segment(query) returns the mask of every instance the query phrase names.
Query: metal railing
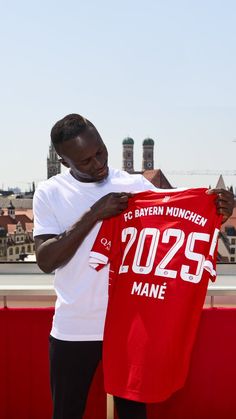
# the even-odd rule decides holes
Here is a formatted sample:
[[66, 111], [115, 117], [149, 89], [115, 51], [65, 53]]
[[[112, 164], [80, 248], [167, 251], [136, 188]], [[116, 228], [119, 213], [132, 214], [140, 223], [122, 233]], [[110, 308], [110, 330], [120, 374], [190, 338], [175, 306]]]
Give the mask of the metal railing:
[[[0, 297], [3, 301], [3, 305], [6, 309], [12, 300], [19, 298], [24, 302], [31, 298], [35, 299], [40, 298], [46, 301], [50, 298], [50, 302], [55, 301], [56, 296], [52, 282], [53, 275], [42, 274], [35, 265], [30, 266], [28, 265], [22, 266], [3, 266], [2, 264], [0, 271], [0, 277], [2, 280], [2, 284], [0, 280]], [[215, 297], [221, 297], [226, 298], [235, 296], [233, 306], [236, 306], [236, 286], [223, 285], [221, 286], [209, 284], [206, 296], [210, 298], [210, 306], [215, 308]], [[114, 404], [112, 396], [107, 395], [106, 418], [109, 419], [114, 419]], [[42, 284], [32, 282], [39, 282], [42, 281]], [[236, 277], [236, 276], [235, 273], [232, 274]]]
[[215, 305], [215, 297], [220, 296], [220, 297], [227, 296], [236, 296], [236, 286], [209, 286], [207, 292], [207, 296], [210, 296], [210, 303], [211, 307], [214, 307]]
[[56, 297], [54, 289], [52, 285], [10, 285], [6, 286], [4, 285], [0, 285], [0, 295], [3, 299], [3, 304], [5, 309], [8, 305], [7, 303], [9, 298], [22, 297], [26, 299], [29, 297]]
[[[25, 297], [26, 300], [29, 297], [56, 297], [53, 285], [30, 285], [0, 285], [0, 297], [2, 297], [4, 302], [4, 307], [7, 307], [8, 298], [17, 297]], [[215, 307], [214, 306], [215, 297], [236, 296], [236, 286], [209, 286], [207, 292], [207, 296], [209, 296], [211, 303], [210, 302], [211, 307]]]

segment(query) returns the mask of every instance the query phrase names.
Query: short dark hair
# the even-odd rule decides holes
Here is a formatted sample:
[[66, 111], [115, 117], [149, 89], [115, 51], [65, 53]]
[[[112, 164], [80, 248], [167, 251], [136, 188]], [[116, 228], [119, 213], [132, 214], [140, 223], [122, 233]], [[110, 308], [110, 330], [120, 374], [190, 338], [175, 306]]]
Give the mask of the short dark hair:
[[78, 114], [69, 114], [60, 120], [55, 123], [51, 130], [51, 140], [56, 150], [60, 144], [66, 141], [73, 139], [82, 133], [87, 127], [92, 125], [89, 121], [82, 116]]

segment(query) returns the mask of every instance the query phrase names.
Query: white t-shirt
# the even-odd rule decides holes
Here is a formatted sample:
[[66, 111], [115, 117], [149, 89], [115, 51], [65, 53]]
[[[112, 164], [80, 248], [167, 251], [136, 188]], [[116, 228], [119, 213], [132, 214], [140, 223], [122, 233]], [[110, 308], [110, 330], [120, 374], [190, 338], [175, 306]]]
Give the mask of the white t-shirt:
[[[108, 293], [108, 266], [98, 273], [89, 266], [89, 254], [102, 222], [98, 222], [90, 232], [69, 262], [55, 271], [54, 285], [57, 297], [51, 335], [57, 339], [74, 341], [102, 340]], [[66, 172], [53, 177], [39, 185], [34, 195], [33, 205], [34, 217], [34, 236], [49, 234], [61, 234], [79, 220], [82, 215], [99, 199], [110, 192], [137, 192], [156, 188], [141, 175], [131, 175], [126, 172], [113, 169], [109, 169], [109, 177], [103, 181], [91, 183], [80, 182], [73, 177], [68, 168]]]

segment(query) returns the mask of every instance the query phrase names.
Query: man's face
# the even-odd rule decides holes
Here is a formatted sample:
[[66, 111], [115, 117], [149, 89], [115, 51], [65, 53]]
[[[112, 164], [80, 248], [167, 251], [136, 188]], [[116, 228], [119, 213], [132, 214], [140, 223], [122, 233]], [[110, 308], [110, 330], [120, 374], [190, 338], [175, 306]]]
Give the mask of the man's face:
[[59, 146], [59, 153], [61, 157], [61, 163], [68, 167], [70, 167], [72, 175], [78, 180], [82, 182], [97, 182], [105, 179], [108, 175], [108, 155], [106, 147], [101, 138], [98, 132], [94, 126], [87, 126], [85, 131], [73, 139], [66, 141]]

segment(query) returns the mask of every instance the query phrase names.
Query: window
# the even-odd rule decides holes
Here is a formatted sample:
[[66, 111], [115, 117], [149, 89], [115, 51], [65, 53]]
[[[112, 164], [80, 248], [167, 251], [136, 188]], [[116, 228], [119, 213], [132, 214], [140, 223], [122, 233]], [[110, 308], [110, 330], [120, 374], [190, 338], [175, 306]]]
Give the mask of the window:
[[29, 244], [27, 247], [27, 252], [31, 252], [31, 246]]
[[234, 245], [235, 245], [235, 239], [231, 239], [231, 244]]
[[13, 255], [13, 248], [9, 248], [9, 255]]
[[234, 257], [230, 257], [230, 262], [235, 262], [235, 258]]
[[15, 253], [18, 254], [19, 254], [19, 247], [16, 247], [15, 249]]
[[235, 254], [235, 248], [231, 248], [230, 250], [230, 254]]

